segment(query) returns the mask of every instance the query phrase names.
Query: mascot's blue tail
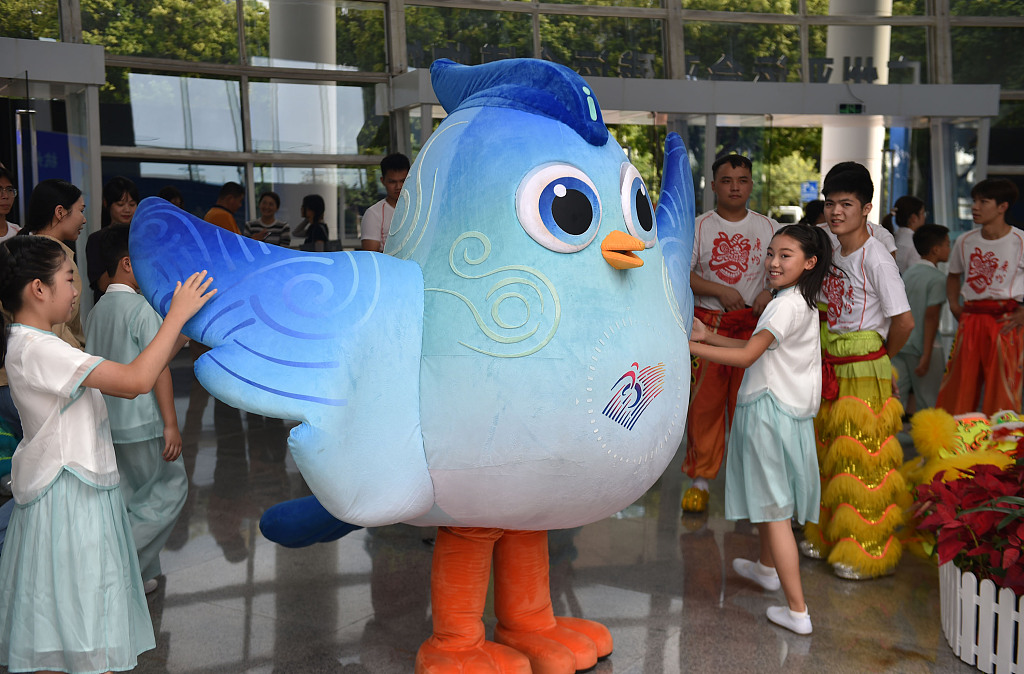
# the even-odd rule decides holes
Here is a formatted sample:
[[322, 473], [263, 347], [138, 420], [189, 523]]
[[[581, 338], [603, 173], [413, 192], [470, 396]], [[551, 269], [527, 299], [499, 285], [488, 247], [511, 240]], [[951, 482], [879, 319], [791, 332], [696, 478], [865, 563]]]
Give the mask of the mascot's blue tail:
[[318, 543], [334, 541], [352, 532], [364, 528], [359, 526], [340, 521], [329, 513], [313, 495], [275, 505], [264, 513], [260, 521], [260, 530], [267, 539], [286, 547], [293, 548], [305, 547]]

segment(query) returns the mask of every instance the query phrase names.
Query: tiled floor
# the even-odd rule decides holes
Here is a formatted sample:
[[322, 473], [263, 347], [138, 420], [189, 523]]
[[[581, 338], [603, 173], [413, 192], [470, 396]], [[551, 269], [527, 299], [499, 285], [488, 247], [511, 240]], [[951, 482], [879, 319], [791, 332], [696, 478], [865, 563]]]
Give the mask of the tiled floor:
[[[347, 674], [411, 672], [417, 647], [430, 633], [429, 578], [432, 530], [400, 525], [356, 532], [336, 542], [291, 551], [264, 540], [257, 527], [261, 512], [276, 502], [308, 493], [286, 449], [287, 425], [268, 423], [214, 402], [188, 397], [190, 373], [185, 360], [176, 367], [179, 414], [187, 426], [186, 451], [192, 484], [188, 505], [162, 559], [166, 577], [150, 600], [158, 647], [140, 658], [139, 672], [342, 672]], [[722, 482], [715, 484], [709, 518], [681, 518], [678, 504], [683, 484], [678, 457], [659, 483], [637, 503], [615, 516], [580, 529], [550, 532], [552, 592], [559, 612], [602, 621], [612, 630], [616, 650], [593, 670], [600, 673], [751, 672], [976, 672], [955, 658], [941, 635], [936, 570], [926, 562], [908, 556], [893, 577], [867, 582], [840, 581], [821, 563], [803, 560], [803, 578], [815, 629], [813, 636], [799, 637], [767, 623], [764, 608], [782, 601], [781, 593], [767, 593], [731, 572], [731, 558], [756, 555], [757, 537], [750, 527], [728, 523], [722, 518]]]

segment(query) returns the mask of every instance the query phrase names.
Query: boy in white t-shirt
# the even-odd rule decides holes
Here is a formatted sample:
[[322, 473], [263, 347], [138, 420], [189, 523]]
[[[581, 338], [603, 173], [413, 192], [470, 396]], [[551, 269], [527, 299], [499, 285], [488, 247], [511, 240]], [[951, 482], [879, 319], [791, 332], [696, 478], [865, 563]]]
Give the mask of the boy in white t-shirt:
[[951, 312], [960, 322], [939, 392], [937, 405], [953, 415], [976, 411], [984, 388], [981, 411], [988, 416], [1006, 408], [1021, 412], [1022, 396], [1022, 369], [1024, 365], [1024, 311], [1019, 302], [1024, 298], [1024, 234], [1006, 223], [1005, 214], [1019, 196], [1015, 184], [1005, 179], [988, 179], [976, 184], [972, 190], [972, 217], [979, 227], [958, 237], [953, 245], [947, 279], [947, 296]]
[[912, 314], [894, 258], [866, 227], [874, 188], [869, 174], [863, 166], [856, 164], [846, 170], [830, 173], [823, 190], [827, 223], [837, 242], [833, 255], [835, 273], [827, 279], [823, 292], [828, 301], [827, 325], [822, 334], [823, 362], [822, 403], [815, 422], [819, 444], [819, 463], [822, 479], [822, 509], [818, 525], [807, 524], [801, 550], [810, 557], [827, 558], [836, 574], [847, 579], [863, 579], [890, 574], [900, 559], [901, 545], [894, 532], [903, 522], [902, 511], [895, 501], [905, 486], [898, 471], [903, 461], [902, 447], [894, 435], [901, 428], [902, 406], [892, 395], [892, 367], [889, 359], [901, 350], [913, 327]]
[[[720, 158], [712, 166], [712, 188], [716, 196], [716, 208], [699, 216], [696, 221], [690, 280], [695, 299], [695, 314], [711, 332], [731, 338], [746, 340], [750, 338], [759, 316], [772, 297], [766, 288], [764, 261], [765, 250], [779, 226], [776, 221], [746, 209], [753, 185], [751, 161], [742, 155], [732, 154]], [[724, 456], [726, 424], [731, 422], [744, 370], [694, 357], [687, 431], [687, 449], [682, 469], [692, 480], [691, 487], [684, 494], [681, 505], [685, 512], [702, 512], [706, 510], [709, 497], [708, 481], [717, 477]]]

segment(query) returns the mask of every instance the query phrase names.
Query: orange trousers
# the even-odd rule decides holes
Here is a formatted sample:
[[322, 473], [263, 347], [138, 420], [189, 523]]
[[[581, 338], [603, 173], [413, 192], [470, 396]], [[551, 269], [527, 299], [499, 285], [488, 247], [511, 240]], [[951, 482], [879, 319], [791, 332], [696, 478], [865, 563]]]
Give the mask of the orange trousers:
[[[737, 393], [744, 373], [743, 369], [723, 365], [698, 358], [692, 358], [691, 389], [687, 428], [687, 450], [682, 469], [691, 478], [714, 479], [719, 472], [726, 448], [725, 438], [727, 422], [731, 423], [736, 404]], [[729, 312], [714, 311], [697, 307], [694, 313], [709, 329], [718, 334], [737, 339], [749, 340], [758, 321], [750, 308]]]
[[998, 318], [1016, 308], [1016, 302], [981, 300], [966, 303], [940, 386], [936, 406], [954, 415], [977, 411], [980, 399], [982, 413], [989, 416], [1001, 410], [1009, 409], [1019, 413], [1022, 408], [1022, 369], [1024, 365], [1024, 329], [1017, 328], [1005, 334], [1000, 332], [1003, 325]]

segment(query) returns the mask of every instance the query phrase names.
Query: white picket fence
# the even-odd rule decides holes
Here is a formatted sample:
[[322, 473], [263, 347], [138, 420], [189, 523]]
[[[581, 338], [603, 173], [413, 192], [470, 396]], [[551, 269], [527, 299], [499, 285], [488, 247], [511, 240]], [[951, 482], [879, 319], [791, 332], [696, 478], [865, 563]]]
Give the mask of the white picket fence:
[[1024, 597], [1018, 597], [1008, 588], [998, 589], [988, 578], [979, 582], [972, 572], [963, 573], [950, 561], [939, 568], [941, 612], [943, 631], [948, 643], [961, 660], [988, 674], [1024, 674]]

